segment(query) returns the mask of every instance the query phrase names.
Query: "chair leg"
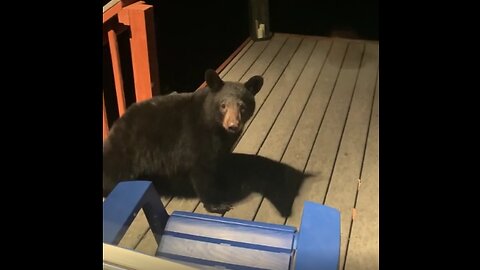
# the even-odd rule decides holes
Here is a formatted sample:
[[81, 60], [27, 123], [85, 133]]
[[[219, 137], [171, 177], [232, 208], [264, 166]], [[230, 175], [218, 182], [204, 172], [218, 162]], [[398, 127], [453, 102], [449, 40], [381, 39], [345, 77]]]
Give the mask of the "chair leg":
[[155, 236], [157, 243], [159, 243], [169, 216], [164, 207], [159, 196], [151, 182], [147, 181], [126, 181], [118, 184], [115, 188], [103, 202], [103, 242], [106, 243], [117, 245], [123, 236], [137, 214], [139, 210], [143, 208], [151, 229]]

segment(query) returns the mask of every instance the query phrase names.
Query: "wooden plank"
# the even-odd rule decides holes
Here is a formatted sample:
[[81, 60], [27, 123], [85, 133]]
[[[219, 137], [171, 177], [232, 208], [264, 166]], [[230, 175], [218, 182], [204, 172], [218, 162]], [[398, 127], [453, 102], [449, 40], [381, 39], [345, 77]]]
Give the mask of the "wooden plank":
[[353, 220], [351, 233], [346, 255], [345, 269], [379, 269], [379, 147], [379, 132], [378, 127], [379, 123], [378, 98], [379, 94], [378, 81], [378, 75], [372, 115], [371, 117], [367, 143], [361, 176], [361, 184], [358, 189], [357, 201], [355, 206], [356, 210], [356, 215]]
[[239, 153], [256, 154], [259, 150], [269, 131], [286, 101], [298, 79], [300, 74], [308, 59], [315, 45], [315, 41], [306, 39], [302, 41], [300, 46], [281, 76], [256, 117], [252, 122], [240, 141], [235, 148], [235, 152]]
[[[140, 242], [145, 236], [148, 230], [151, 231], [147, 220], [144, 211], [141, 209], [129, 227], [120, 241], [118, 245], [125, 248], [133, 249], [138, 246]], [[161, 199], [164, 207], [167, 207], [172, 197], [166, 197], [162, 196]]]
[[[283, 73], [278, 82], [267, 99], [262, 109], [252, 123], [240, 142], [236, 146], [234, 152], [250, 154], [257, 154], [270, 129], [275, 121], [278, 114], [288, 98], [297, 80], [314, 48], [316, 41], [307, 39], [302, 41], [300, 46]], [[224, 215], [230, 217], [251, 220], [253, 219], [261, 201], [262, 196], [258, 194], [253, 194], [237, 204], [234, 208]]]
[[[234, 64], [232, 62], [236, 59], [238, 59], [234, 62], [236, 63], [240, 57], [237, 56], [242, 52], [246, 52], [245, 48], [246, 46], [250, 47], [253, 42], [250, 38], [251, 37], [248, 37], [228, 58], [216, 69], [217, 75], [218, 73], [220, 77], [223, 77], [222, 73], [223, 74], [227, 73], [225, 72], [223, 73], [224, 70], [228, 68], [230, 69]], [[204, 82], [196, 89], [200, 89], [206, 87], [206, 82]]]
[[267, 47], [250, 67], [246, 72], [240, 79], [241, 82], [245, 82], [253, 76], [258, 75], [263, 75], [272, 62], [279, 52], [284, 45], [288, 37], [285, 35], [274, 35], [271, 40]]
[[242, 76], [261, 54], [263, 51], [272, 40], [267, 40], [265, 41], [259, 41], [255, 42], [245, 54], [238, 61], [223, 77], [222, 79], [226, 81], [239, 81]]
[[[301, 34], [284, 33], [282, 34], [287, 34], [290, 36], [295, 36], [303, 38], [327, 38], [331, 39], [335, 41], [344, 41], [348, 43], [349, 42], [371, 42], [375, 43], [376, 41], [378, 44], [378, 41], [372, 40], [360, 40], [356, 38], [351, 38], [336, 36], [327, 35], [325, 36], [316, 36]], [[278, 33], [280, 32], [275, 32]]]
[[226, 68], [226, 67], [234, 58], [243, 48], [247, 44], [251, 41], [250, 37], [248, 37], [231, 55], [223, 62], [222, 63], [216, 70], [219, 75], [223, 69]]
[[123, 115], [126, 109], [126, 105], [124, 92], [123, 77], [121, 69], [121, 64], [118, 44], [117, 40], [117, 36], [114, 30], [109, 30], [108, 35], [109, 45], [113, 71], [115, 88], [116, 92], [117, 102], [119, 117]]
[[222, 214], [216, 213], [211, 213], [206, 210], [203, 204], [203, 202], [199, 202], [199, 203], [193, 212], [201, 214], [206, 214], [216, 216], [222, 216]]
[[[264, 75], [264, 84], [261, 90], [255, 96], [256, 106], [253, 114], [250, 120], [245, 123], [244, 129], [238, 141], [239, 141], [250, 124], [256, 116], [259, 110], [262, 106], [267, 97], [270, 93], [273, 88], [273, 83], [271, 82], [276, 82], [281, 74], [279, 72], [277, 76], [270, 76], [270, 74], [266, 74], [266, 72], [270, 66], [275, 66], [278, 62], [271, 62], [278, 56], [282, 55], [281, 49], [285, 47], [284, 49], [291, 48], [293, 43], [286, 44], [288, 37], [285, 35], [275, 34], [272, 41], [264, 52], [242, 77], [240, 80], [241, 82], [245, 82], [253, 76], [258, 75]], [[265, 81], [267, 75], [269, 78], [269, 82]], [[285, 65], [279, 66], [285, 68], [287, 63], [283, 64]], [[299, 41], [297, 45], [298, 47]]]
[[326, 37], [328, 36], [318, 36], [302, 34], [298, 34], [283, 32], [275, 32], [275, 34], [283, 34], [287, 35], [291, 37], [298, 37], [303, 39], [306, 38], [328, 38], [333, 40], [335, 38]]
[[118, 17], [120, 22], [130, 26], [131, 36], [130, 40], [132, 61], [136, 99], [136, 102], [151, 98], [154, 93], [160, 93], [159, 88], [158, 67], [155, 34], [154, 30], [153, 7], [150, 5], [145, 5], [140, 2], [128, 6], [120, 11]]
[[149, 228], [148, 222], [145, 215], [144, 211], [140, 210], [137, 215], [133, 221], [118, 244], [118, 246], [131, 249], [134, 249], [142, 239]]
[[168, 206], [166, 207], [167, 213], [171, 214], [174, 210], [183, 211], [194, 212], [198, 205], [199, 205], [200, 201], [198, 198], [185, 198], [173, 197]]
[[229, 72], [233, 66], [237, 63], [239, 59], [241, 59], [250, 48], [255, 42], [254, 41], [250, 39], [248, 42], [241, 50], [228, 64], [219, 74], [220, 78], [224, 78], [225, 74]]
[[172, 197], [170, 196], [161, 196], [162, 203], [163, 203], [165, 208], [169, 206], [168, 205], [172, 199]]
[[112, 0], [110, 1], [103, 6], [103, 13], [104, 13], [111, 8], [116, 4], [117, 4], [121, 1], [119, 0]]
[[105, 23], [112, 18], [118, 14], [118, 12], [122, 10], [122, 8], [135, 2], [140, 1], [138, 0], [113, 0], [104, 5], [103, 8], [103, 23]]
[[[146, 270], [169, 269], [188, 270], [197, 268], [189, 267], [183, 264], [176, 263], [162, 258], [150, 256], [116, 246], [103, 243], [103, 255], [104, 269], [139, 269]], [[105, 263], [107, 264], [105, 267]]]
[[[311, 95], [309, 98], [304, 110], [285, 152], [281, 162], [304, 171], [320, 125], [324, 116], [326, 109], [334, 88], [347, 48], [348, 43], [344, 41], [337, 41], [335, 40], [330, 51], [327, 59], [321, 72], [318, 77]], [[296, 199], [292, 207], [292, 216], [299, 216], [302, 214], [303, 204], [302, 200]], [[256, 220], [264, 220], [263, 216], [267, 216], [272, 210], [271, 206], [263, 206], [265, 199], [257, 215]], [[279, 216], [277, 220], [271, 220], [275, 223], [280, 223], [281, 218]], [[267, 201], [267, 205], [271, 204]], [[304, 181], [309, 181], [309, 178]]]
[[[187, 257], [191, 257], [205, 261], [218, 262], [210, 266], [206, 266], [201, 264], [197, 265], [198, 269], [208, 269], [213, 270], [218, 269], [267, 270], [267, 269], [282, 270], [289, 270], [290, 254], [286, 252], [282, 252], [272, 251], [265, 248], [247, 248], [233, 244], [221, 243], [191, 239], [166, 235], [162, 240], [163, 242], [160, 248], [162, 254], [174, 254]], [[268, 244], [264, 246], [270, 247]]]
[[297, 197], [294, 202], [292, 215], [288, 218], [286, 223], [292, 226], [299, 227], [300, 223], [303, 206], [303, 202], [307, 200], [315, 202], [323, 203], [331, 173], [340, 141], [340, 138], [345, 124], [350, 103], [352, 96], [363, 50], [363, 45], [355, 44], [349, 44], [345, 57], [341, 65], [340, 73], [336, 79], [334, 89], [314, 142], [305, 170], [314, 174], [314, 176], [307, 179], [304, 182]]
[[[271, 92], [273, 88], [278, 81], [279, 78], [285, 69], [291, 58], [297, 49], [302, 39], [296, 38], [287, 38], [287, 40], [282, 46], [280, 50], [274, 57], [273, 61], [267, 66], [267, 70], [263, 72], [264, 83], [261, 89], [255, 96], [256, 105], [255, 110], [252, 117], [245, 125], [241, 135], [238, 141], [240, 141], [250, 124], [255, 118], [263, 104]], [[245, 81], [252, 76], [260, 74], [262, 63], [258, 66], [254, 64], [250, 70], [243, 76], [241, 80]], [[281, 36], [276, 34], [275, 34], [276, 37]]]
[[135, 251], [141, 252], [141, 253], [153, 256], [155, 256], [156, 252], [158, 248], [158, 243], [157, 243], [154, 235], [151, 230], [152, 229], [148, 229], [148, 231], [146, 232], [144, 237], [135, 248]]
[[199, 202], [200, 201], [196, 198], [191, 198], [189, 199], [174, 197], [170, 202], [166, 208], [167, 212], [167, 213], [171, 214], [174, 210], [183, 211], [193, 212], [194, 210], [197, 206]]
[[[294, 130], [302, 115], [307, 102], [313, 93], [314, 85], [319, 77], [321, 71], [329, 54], [332, 43], [331, 39], [318, 40], [314, 50], [281, 112], [261, 148], [259, 154], [266, 157], [276, 160], [281, 160], [283, 163], [285, 149], [289, 143]], [[279, 224], [284, 224], [285, 218], [281, 216], [277, 210], [269, 200], [264, 198], [261, 204], [255, 219], [257, 221]], [[303, 171], [306, 160], [305, 158], [304, 164], [293, 168]]]
[[367, 44], [365, 50], [357, 81], [353, 98], [341, 142], [330, 183], [327, 192], [325, 204], [333, 207], [337, 209], [342, 213], [341, 218], [341, 239], [340, 268], [343, 268], [350, 229], [357, 188], [361, 170], [368, 130], [368, 125], [370, 118], [378, 68], [378, 46]]
[[331, 40], [324, 40], [318, 41], [307, 63], [301, 73], [289, 96], [264, 142], [259, 152], [263, 156], [273, 159], [280, 159], [282, 156], [297, 122], [301, 115], [307, 101], [313, 89], [314, 84], [324, 63], [331, 45]]

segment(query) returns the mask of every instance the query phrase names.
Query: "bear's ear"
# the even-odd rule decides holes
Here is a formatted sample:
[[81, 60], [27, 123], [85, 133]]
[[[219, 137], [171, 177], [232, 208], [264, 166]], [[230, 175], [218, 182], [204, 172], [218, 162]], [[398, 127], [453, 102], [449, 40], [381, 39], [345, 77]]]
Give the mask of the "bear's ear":
[[217, 91], [221, 89], [223, 87], [224, 83], [223, 81], [214, 70], [210, 69], [208, 69], [205, 73], [205, 80], [207, 83], [207, 84], [212, 91]]
[[251, 78], [244, 84], [248, 91], [250, 91], [254, 96], [260, 90], [263, 85], [263, 77], [259, 76], [254, 76]]

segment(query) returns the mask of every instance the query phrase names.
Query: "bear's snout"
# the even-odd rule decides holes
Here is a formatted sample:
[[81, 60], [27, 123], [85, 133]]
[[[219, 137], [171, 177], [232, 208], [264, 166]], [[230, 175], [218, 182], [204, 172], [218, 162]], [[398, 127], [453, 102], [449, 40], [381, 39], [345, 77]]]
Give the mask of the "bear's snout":
[[241, 115], [237, 108], [232, 108], [227, 110], [224, 116], [223, 122], [223, 126], [226, 131], [232, 133], [236, 133], [240, 131], [242, 126], [241, 125]]
[[239, 131], [240, 130], [239, 121], [232, 121], [228, 123], [226, 129], [228, 132], [235, 133]]

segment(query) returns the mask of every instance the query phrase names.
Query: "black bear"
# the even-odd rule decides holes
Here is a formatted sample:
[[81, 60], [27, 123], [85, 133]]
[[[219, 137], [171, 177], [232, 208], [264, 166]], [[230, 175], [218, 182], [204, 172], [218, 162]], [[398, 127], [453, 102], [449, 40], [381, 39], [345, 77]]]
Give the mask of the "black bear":
[[221, 160], [231, 153], [234, 144], [240, 135], [245, 123], [253, 114], [255, 107], [254, 95], [261, 89], [264, 79], [260, 76], [254, 76], [244, 83], [223, 81], [214, 70], [206, 70], [205, 75], [206, 87], [191, 93], [172, 94], [164, 96], [156, 96], [148, 100], [131, 105], [122, 117], [115, 122], [103, 147], [103, 192], [106, 197], [120, 180], [151, 180], [160, 194], [184, 197], [197, 197], [203, 202], [206, 209], [211, 212], [223, 213], [232, 207], [226, 202], [230, 201], [229, 194], [217, 182], [222, 180], [215, 177]]

